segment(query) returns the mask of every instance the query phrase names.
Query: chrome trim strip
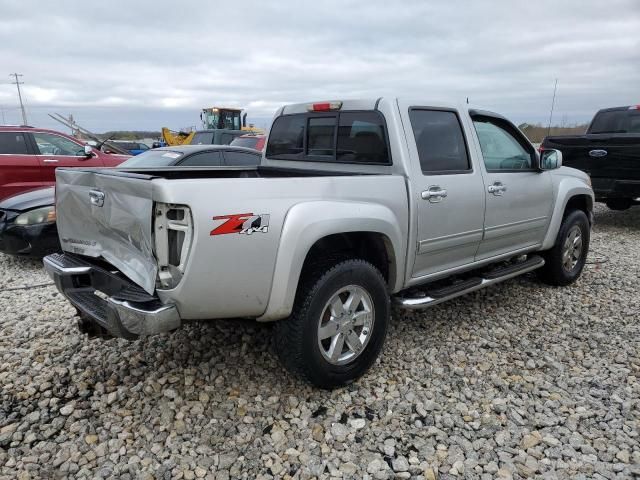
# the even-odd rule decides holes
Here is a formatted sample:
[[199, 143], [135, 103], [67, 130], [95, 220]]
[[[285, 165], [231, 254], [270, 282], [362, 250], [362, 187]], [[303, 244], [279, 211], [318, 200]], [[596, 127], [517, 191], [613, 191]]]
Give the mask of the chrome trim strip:
[[548, 216], [544, 216], [542, 217], [538, 217], [519, 221], [485, 228], [485, 232], [489, 232], [497, 230], [504, 228], [516, 226], [525, 224], [530, 223], [542, 221], [548, 219]]

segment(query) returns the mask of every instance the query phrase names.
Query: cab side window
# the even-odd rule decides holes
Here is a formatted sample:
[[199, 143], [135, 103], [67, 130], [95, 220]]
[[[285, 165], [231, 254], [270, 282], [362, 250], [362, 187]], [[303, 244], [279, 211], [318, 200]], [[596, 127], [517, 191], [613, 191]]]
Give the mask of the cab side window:
[[196, 153], [188, 157], [178, 164], [184, 166], [221, 166], [221, 157], [220, 152], [215, 152], [206, 152]]
[[535, 153], [518, 133], [513, 131], [514, 127], [499, 119], [479, 116], [472, 119], [478, 136], [485, 165], [488, 171], [525, 171], [533, 169]]
[[57, 155], [76, 156], [83, 155], [85, 148], [66, 138], [56, 135], [45, 133], [34, 132], [33, 136], [38, 147], [40, 154], [45, 155]]
[[471, 172], [471, 166], [467, 147], [463, 131], [457, 113], [445, 110], [433, 110], [413, 108], [409, 111], [411, 123], [418, 152], [422, 172], [426, 174], [444, 174], [467, 173]]
[[228, 166], [249, 166], [258, 165], [261, 159], [261, 155], [247, 152], [224, 151], [225, 164]]
[[0, 132], [0, 154], [15, 154], [19, 155], [24, 154], [29, 154], [28, 149], [26, 143], [26, 139], [22, 133], [12, 132]]

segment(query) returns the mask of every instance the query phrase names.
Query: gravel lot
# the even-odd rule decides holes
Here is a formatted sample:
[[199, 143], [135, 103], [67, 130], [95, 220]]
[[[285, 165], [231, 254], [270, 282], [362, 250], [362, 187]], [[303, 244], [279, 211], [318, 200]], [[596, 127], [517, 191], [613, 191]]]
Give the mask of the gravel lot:
[[75, 330], [74, 311], [50, 285], [23, 291], [7, 289], [49, 282], [39, 263], [0, 256], [0, 478], [333, 478], [631, 478], [640, 474], [640, 208], [616, 213], [598, 206], [589, 265], [578, 283], [562, 290], [539, 285], [533, 276], [517, 279], [417, 314], [396, 309], [383, 357], [367, 376], [348, 388], [331, 392], [315, 390], [285, 374], [270, 349], [270, 327], [246, 322], [194, 323], [174, 333], [134, 342], [89, 340]]

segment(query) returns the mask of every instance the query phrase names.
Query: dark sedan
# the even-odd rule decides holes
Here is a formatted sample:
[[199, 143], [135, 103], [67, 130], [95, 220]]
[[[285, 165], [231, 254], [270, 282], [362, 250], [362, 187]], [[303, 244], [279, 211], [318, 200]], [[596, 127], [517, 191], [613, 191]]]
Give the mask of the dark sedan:
[[56, 225], [56, 218], [54, 202], [54, 187], [47, 187], [9, 197], [0, 202], [0, 251], [8, 254], [40, 257], [59, 250], [59, 244]]
[[[56, 225], [54, 187], [46, 187], [10, 197], [0, 202], [0, 252], [15, 255], [40, 257], [59, 250], [59, 243]], [[116, 168], [154, 168], [174, 166], [195, 167], [213, 167], [256, 165], [260, 163], [261, 153], [252, 149], [225, 145], [185, 145], [187, 146], [166, 147], [149, 150], [127, 160]]]
[[168, 166], [196, 167], [201, 166], [212, 167], [259, 165], [262, 154], [254, 149], [224, 145], [183, 145], [181, 146], [165, 147], [153, 149], [131, 158], [120, 164], [118, 168], [154, 168]]

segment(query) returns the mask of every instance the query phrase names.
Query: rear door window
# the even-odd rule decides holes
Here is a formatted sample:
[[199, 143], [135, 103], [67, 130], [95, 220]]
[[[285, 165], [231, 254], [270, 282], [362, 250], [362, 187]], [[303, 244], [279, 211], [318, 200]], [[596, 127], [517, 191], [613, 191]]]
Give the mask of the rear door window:
[[410, 119], [418, 152], [422, 172], [426, 174], [443, 173], [463, 173], [470, 172], [471, 168], [464, 134], [457, 114], [453, 111], [420, 109], [412, 108], [409, 112]]
[[203, 152], [192, 154], [179, 163], [180, 166], [221, 166], [221, 156], [219, 151], [211, 151], [209, 152]]
[[386, 127], [383, 116], [378, 111], [345, 111], [322, 115], [316, 113], [286, 115], [276, 118], [270, 133], [266, 150], [266, 158], [328, 162], [382, 164], [387, 165], [391, 163], [388, 146]]
[[21, 155], [29, 153], [26, 143], [26, 138], [22, 133], [12, 132], [0, 132], [0, 154], [17, 154]]
[[248, 152], [224, 151], [225, 164], [229, 166], [251, 166], [260, 164], [261, 155]]

